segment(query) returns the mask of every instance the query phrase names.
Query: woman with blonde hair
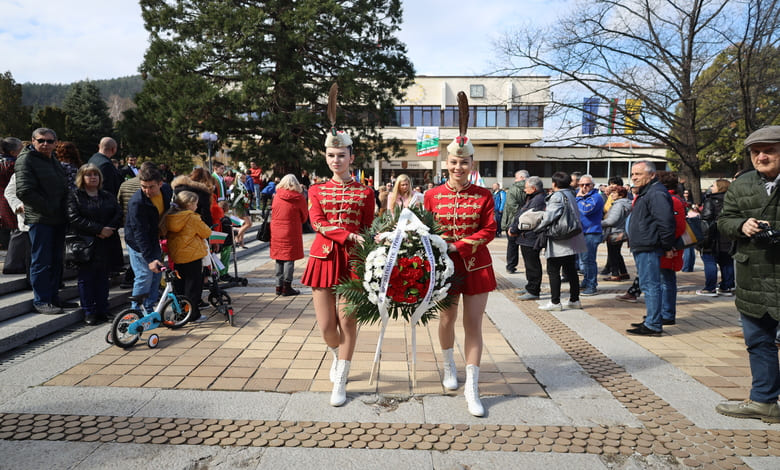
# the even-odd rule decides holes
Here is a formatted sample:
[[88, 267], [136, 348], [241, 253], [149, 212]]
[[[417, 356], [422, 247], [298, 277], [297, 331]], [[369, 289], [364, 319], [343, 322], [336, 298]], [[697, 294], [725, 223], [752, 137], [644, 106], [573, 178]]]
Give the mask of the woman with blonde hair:
[[405, 174], [401, 174], [396, 179], [393, 189], [388, 198], [388, 211], [394, 211], [396, 207], [400, 209], [407, 208], [414, 205], [423, 205], [423, 196], [421, 193], [413, 191], [410, 177]]
[[302, 226], [308, 219], [308, 212], [307, 203], [303, 195], [303, 188], [293, 174], [286, 174], [276, 187], [276, 194], [272, 202], [270, 225], [271, 230], [270, 257], [276, 261], [276, 294], [286, 296], [299, 295], [299, 291], [292, 288], [292, 280], [294, 269], [294, 262], [304, 257], [302, 234]]

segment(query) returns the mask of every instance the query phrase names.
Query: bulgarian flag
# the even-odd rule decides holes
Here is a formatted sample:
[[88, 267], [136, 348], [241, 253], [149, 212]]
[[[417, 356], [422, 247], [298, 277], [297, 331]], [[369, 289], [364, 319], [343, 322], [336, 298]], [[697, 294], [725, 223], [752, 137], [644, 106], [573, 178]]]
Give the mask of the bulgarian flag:
[[241, 218], [237, 217], [234, 215], [230, 215], [229, 218], [231, 222], [231, 225], [235, 227], [241, 227], [245, 222]]
[[223, 232], [213, 231], [212, 232], [209, 238], [209, 242], [212, 244], [224, 244], [227, 238], [228, 234]]

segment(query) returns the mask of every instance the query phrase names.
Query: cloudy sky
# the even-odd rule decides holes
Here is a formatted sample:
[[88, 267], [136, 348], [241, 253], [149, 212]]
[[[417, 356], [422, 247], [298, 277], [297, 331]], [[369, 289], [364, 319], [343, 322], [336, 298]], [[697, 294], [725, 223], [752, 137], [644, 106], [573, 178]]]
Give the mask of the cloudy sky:
[[[39, 0], [35, 2], [20, 0], [0, 0], [0, 74], [10, 70], [17, 83], [69, 83], [85, 79], [106, 79], [136, 74], [147, 45], [147, 37], [137, 0]], [[507, 31], [527, 24], [552, 21], [568, 0], [482, 0], [478, 2], [454, 2], [450, 0], [404, 0], [404, 23], [399, 38], [407, 44], [409, 56], [419, 75], [469, 75], [489, 73], [497, 69], [492, 41]]]

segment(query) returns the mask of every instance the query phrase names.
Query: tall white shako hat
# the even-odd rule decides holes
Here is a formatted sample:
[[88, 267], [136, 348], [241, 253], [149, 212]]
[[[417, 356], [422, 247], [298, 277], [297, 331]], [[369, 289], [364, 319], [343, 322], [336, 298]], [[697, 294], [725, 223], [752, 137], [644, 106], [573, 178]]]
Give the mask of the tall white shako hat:
[[338, 87], [337, 83], [333, 83], [330, 89], [328, 98], [327, 115], [331, 125], [331, 128], [328, 133], [324, 144], [325, 148], [343, 148], [351, 146], [353, 143], [350, 135], [343, 131], [338, 130], [336, 126], [337, 107]]
[[457, 95], [457, 99], [459, 115], [459, 135], [446, 147], [449, 154], [460, 157], [474, 156], [474, 148], [470, 140], [466, 135], [469, 118], [469, 109], [467, 95], [461, 90]]

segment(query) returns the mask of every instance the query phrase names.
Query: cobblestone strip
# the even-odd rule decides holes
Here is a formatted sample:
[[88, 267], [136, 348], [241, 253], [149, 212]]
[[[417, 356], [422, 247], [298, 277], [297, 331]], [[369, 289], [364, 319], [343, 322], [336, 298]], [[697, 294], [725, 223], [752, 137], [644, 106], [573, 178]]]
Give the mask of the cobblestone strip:
[[[543, 310], [523, 308], [524, 312], [595, 380], [608, 391], [642, 422], [645, 428], [640, 430], [638, 435], [631, 435], [634, 430], [630, 428], [610, 427], [608, 440], [610, 445], [604, 449], [615, 454], [615, 443], [632, 448], [641, 454], [670, 455], [676, 457], [685, 465], [693, 467], [712, 466], [727, 468], [737, 468], [746, 464], [739, 458], [745, 456], [780, 456], [780, 431], [753, 431], [709, 430], [698, 427], [648, 388], [629, 374], [626, 370], [581, 337], [553, 315]], [[513, 294], [514, 286], [502, 278], [498, 285], [505, 295], [520, 305]], [[524, 308], [530, 303], [523, 303]]]
[[[650, 454], [675, 456], [689, 467], [748, 468], [737, 455], [780, 455], [780, 432], [718, 431], [719, 435], [731, 438], [737, 453], [729, 451], [723, 441], [714, 437], [709, 442], [692, 434], [687, 448], [680, 444], [687, 436], [682, 433], [678, 436], [657, 435], [647, 429], [628, 427], [605, 427], [422, 424], [418, 423], [314, 422], [136, 417], [33, 414], [12, 414], [0, 414], [0, 440], [35, 440], [149, 444], [327, 448], [353, 448], [461, 451], [541, 452], [616, 455]], [[750, 447], [759, 444], [758, 452]]]

